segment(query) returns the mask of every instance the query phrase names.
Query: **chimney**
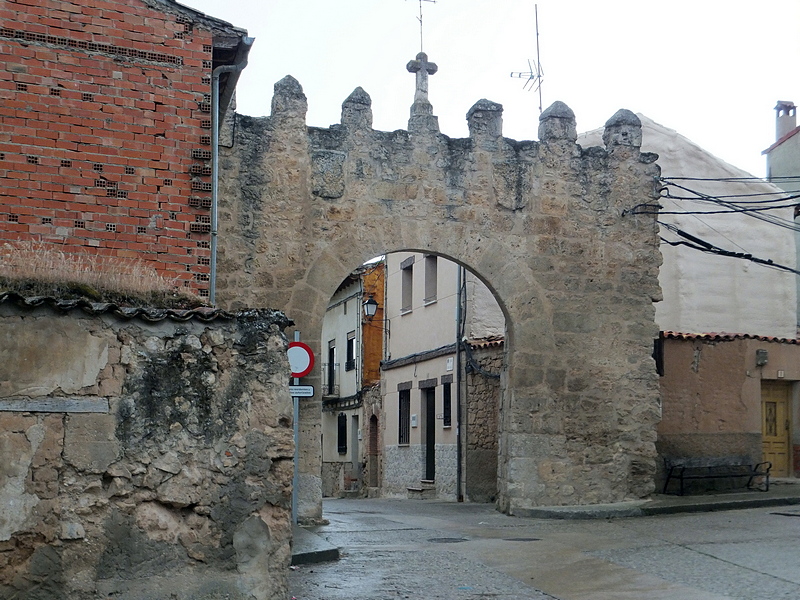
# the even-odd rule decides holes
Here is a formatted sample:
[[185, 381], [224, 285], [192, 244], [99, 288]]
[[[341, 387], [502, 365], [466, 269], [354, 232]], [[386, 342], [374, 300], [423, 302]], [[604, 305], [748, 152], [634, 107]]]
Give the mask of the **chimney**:
[[778, 101], [775, 108], [776, 112], [776, 142], [796, 128], [796, 107], [794, 103], [790, 101]]

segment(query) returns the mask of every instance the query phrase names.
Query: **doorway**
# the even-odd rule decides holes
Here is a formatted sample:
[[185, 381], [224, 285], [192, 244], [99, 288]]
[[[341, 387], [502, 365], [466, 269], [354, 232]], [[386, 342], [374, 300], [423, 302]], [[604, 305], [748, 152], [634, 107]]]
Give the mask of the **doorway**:
[[788, 477], [790, 472], [790, 462], [789, 458], [790, 438], [789, 401], [791, 389], [791, 384], [786, 382], [770, 381], [762, 381], [761, 391], [762, 407], [762, 460], [772, 462], [771, 474], [775, 477]]

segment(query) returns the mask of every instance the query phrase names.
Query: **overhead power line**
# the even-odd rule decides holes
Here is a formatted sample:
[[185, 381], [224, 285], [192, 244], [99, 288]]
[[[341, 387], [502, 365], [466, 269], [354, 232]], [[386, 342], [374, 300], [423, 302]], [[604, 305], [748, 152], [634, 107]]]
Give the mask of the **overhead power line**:
[[700, 238], [686, 232], [671, 224], [660, 221], [658, 223], [663, 227], [681, 237], [687, 241], [670, 241], [662, 237], [661, 241], [671, 246], [684, 246], [707, 253], [745, 260], [776, 269], [798, 274], [800, 274], [798, 270], [787, 266], [776, 263], [770, 259], [763, 259], [744, 252], [735, 252], [723, 249]]
[[770, 183], [776, 181], [800, 181], [800, 175], [793, 175], [791, 176], [776, 176], [772, 177], [768, 180], [758, 177], [734, 177], [712, 178], [686, 177], [661, 177], [661, 181], [700, 181], [723, 182], [744, 182], [748, 181], [766, 183]]
[[[747, 194], [729, 194], [722, 197], [704, 193], [675, 183], [669, 179], [693, 179], [691, 178], [659, 178], [665, 185], [661, 192], [666, 192], [661, 198], [674, 201], [705, 203], [714, 204], [713, 208], [698, 210], [665, 210], [662, 205], [651, 203], [643, 203], [623, 211], [623, 214], [694, 215], [728, 214], [743, 214], [792, 231], [800, 232], [800, 224], [796, 224], [794, 220], [772, 215], [769, 211], [793, 208], [796, 214], [799, 205], [800, 193], [786, 193], [769, 201], [754, 202], [750, 200], [735, 201], [731, 198], [749, 198]], [[669, 187], [679, 188], [692, 196], [676, 196], [670, 192]], [[733, 179], [709, 179], [703, 181], [732, 181]], [[746, 180], [753, 180], [757, 178], [736, 178], [737, 181]], [[697, 181], [701, 178], [692, 178]], [[800, 176], [795, 177], [800, 181]]]

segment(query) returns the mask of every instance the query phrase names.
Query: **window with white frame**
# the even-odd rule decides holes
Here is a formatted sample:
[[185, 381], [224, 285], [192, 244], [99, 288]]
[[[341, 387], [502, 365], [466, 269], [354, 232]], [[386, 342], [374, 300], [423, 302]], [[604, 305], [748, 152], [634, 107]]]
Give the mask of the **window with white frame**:
[[424, 260], [425, 291], [423, 303], [428, 304], [435, 302], [437, 298], [438, 270], [438, 265], [437, 256], [431, 255], [427, 255]]
[[414, 257], [412, 256], [401, 262], [400, 266], [401, 270], [401, 313], [406, 313], [411, 311], [413, 306], [413, 271]]
[[345, 371], [351, 371], [355, 369], [356, 351], [356, 332], [352, 331], [347, 334], [346, 356]]

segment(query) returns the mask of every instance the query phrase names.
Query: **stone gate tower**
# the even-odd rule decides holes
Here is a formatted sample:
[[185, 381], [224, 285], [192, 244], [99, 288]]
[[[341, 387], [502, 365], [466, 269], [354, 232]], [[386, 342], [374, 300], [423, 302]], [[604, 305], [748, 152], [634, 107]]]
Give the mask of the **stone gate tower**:
[[[502, 105], [480, 99], [468, 112], [469, 139], [452, 139], [440, 133], [427, 96], [427, 77], [436, 69], [423, 53], [407, 66], [418, 78], [408, 131], [381, 132], [372, 129], [371, 99], [358, 87], [342, 104], [341, 123], [325, 129], [306, 126], [306, 100], [299, 82], [288, 76], [275, 85], [271, 117], [236, 116], [231, 146], [221, 155], [219, 299], [225, 307], [268, 306], [284, 310], [319, 356], [322, 321], [328, 300], [347, 274], [371, 257], [403, 249], [438, 254], [467, 266], [493, 290], [507, 318], [506, 357], [502, 381], [498, 493], [500, 508], [512, 514], [539, 505], [602, 503], [645, 496], [654, 489], [656, 424], [660, 415], [657, 377], [651, 355], [655, 327], [653, 302], [660, 300], [657, 218], [632, 212], [633, 207], [656, 202], [657, 156], [640, 152], [641, 126], [635, 114], [622, 109], [607, 121], [602, 147], [582, 148], [576, 144], [575, 114], [559, 101], [540, 115], [539, 141], [515, 141], [502, 137]], [[301, 408], [300, 517], [310, 519], [321, 517], [320, 396], [303, 401]], [[320, 388], [318, 372], [303, 381]]]

